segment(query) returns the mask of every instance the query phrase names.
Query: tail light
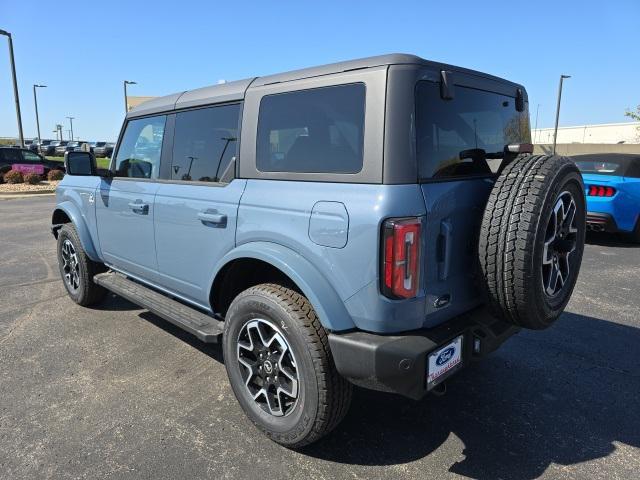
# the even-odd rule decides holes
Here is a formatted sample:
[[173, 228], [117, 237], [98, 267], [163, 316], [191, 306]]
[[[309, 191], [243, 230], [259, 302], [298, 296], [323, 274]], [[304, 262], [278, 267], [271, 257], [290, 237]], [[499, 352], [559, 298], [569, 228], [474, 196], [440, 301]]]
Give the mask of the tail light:
[[420, 278], [421, 234], [421, 219], [415, 218], [389, 219], [384, 222], [382, 232], [382, 275], [381, 288], [384, 295], [390, 298], [410, 298], [415, 297], [418, 291]]
[[610, 186], [590, 185], [587, 195], [590, 196], [607, 197], [611, 197], [615, 195], [616, 189]]

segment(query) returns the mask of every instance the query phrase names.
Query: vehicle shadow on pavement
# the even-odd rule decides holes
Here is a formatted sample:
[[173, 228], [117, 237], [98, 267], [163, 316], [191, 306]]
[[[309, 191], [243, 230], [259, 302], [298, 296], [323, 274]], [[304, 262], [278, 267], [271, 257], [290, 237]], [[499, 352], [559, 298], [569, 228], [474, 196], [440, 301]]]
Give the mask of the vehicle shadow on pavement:
[[116, 311], [130, 311], [142, 308], [117, 295], [113, 293], [108, 292], [103, 301], [88, 308], [93, 308], [101, 310]]
[[[449, 382], [447, 395], [440, 397], [430, 395], [421, 401], [414, 401], [400, 396], [356, 388], [351, 409], [342, 423], [327, 437], [301, 451], [304, 455], [338, 463], [371, 466], [386, 466], [407, 464], [431, 455], [448, 471], [475, 479], [533, 479], [539, 477], [551, 464], [570, 465], [606, 457], [615, 452], [617, 443], [640, 448], [640, 383], [640, 357], [636, 353], [640, 344], [640, 329], [566, 311], [553, 327], [543, 332], [521, 332], [506, 343], [502, 349], [480, 362], [472, 364]], [[138, 316], [219, 362], [224, 362], [220, 345], [203, 343], [190, 334], [145, 310]]]
[[222, 347], [218, 344], [204, 343], [191, 334], [156, 315], [147, 311], [145, 311], [139, 314], [139, 317], [181, 340], [197, 350], [209, 356], [220, 363], [224, 363], [223, 360]]
[[[463, 371], [449, 383], [448, 393], [442, 397], [429, 396], [419, 402], [392, 395], [357, 389], [351, 409], [345, 420], [332, 435], [303, 450], [307, 455], [342, 463], [365, 465], [392, 465], [405, 464], [434, 453], [450, 472], [478, 479], [533, 479], [541, 475], [550, 464], [570, 465], [608, 456], [616, 450], [615, 442], [640, 447], [640, 381], [640, 361], [636, 353], [640, 344], [640, 329], [630, 327], [586, 316], [566, 312], [555, 326], [544, 332], [522, 332], [505, 344], [502, 350]], [[435, 452], [446, 442], [443, 452]], [[448, 441], [452, 435], [458, 438]]]
[[588, 232], [586, 236], [585, 242], [592, 245], [611, 247], [630, 248], [640, 248], [640, 243], [633, 243], [626, 237], [620, 234], [610, 233]]

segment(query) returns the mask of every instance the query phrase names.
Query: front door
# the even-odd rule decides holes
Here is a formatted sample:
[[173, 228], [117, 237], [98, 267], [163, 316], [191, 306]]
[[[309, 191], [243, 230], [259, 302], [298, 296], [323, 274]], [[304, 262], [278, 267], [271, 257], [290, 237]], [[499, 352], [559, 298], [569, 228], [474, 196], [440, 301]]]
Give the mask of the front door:
[[155, 196], [159, 186], [156, 181], [159, 175], [166, 116], [154, 116], [129, 121], [127, 125], [115, 158], [114, 178], [102, 180], [100, 188], [95, 198], [99, 240], [104, 260], [108, 265], [151, 282], [157, 281], [157, 265], [154, 232]]
[[157, 191], [155, 201], [155, 236], [157, 250], [159, 285], [204, 308], [208, 308], [213, 269], [221, 258], [235, 246], [235, 236], [238, 206], [247, 180], [234, 179], [234, 168], [238, 142], [240, 104], [230, 104], [180, 112], [176, 114], [171, 166], [168, 181], [161, 184]]

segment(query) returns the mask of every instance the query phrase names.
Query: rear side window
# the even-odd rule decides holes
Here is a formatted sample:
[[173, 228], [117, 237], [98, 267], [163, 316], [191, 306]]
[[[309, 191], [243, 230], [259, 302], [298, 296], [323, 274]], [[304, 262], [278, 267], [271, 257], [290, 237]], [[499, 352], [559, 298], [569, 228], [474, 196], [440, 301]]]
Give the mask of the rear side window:
[[231, 162], [236, 153], [238, 141], [238, 128], [240, 105], [236, 104], [201, 109], [177, 113], [176, 118], [171, 176], [173, 180], [217, 182]]
[[166, 118], [166, 116], [162, 115], [129, 121], [116, 156], [116, 177], [149, 178], [153, 179], [158, 178]]
[[8, 148], [3, 150], [3, 160], [8, 163], [20, 163], [22, 160], [22, 158], [19, 150], [17, 149]]
[[258, 170], [265, 172], [326, 173], [358, 173], [363, 167], [363, 153], [365, 98], [365, 84], [349, 84], [266, 96], [261, 100], [259, 114], [256, 160]]
[[484, 175], [490, 175], [496, 171], [501, 160], [488, 160], [477, 155], [472, 158], [462, 158], [461, 152], [472, 149], [481, 149], [488, 153], [500, 153], [508, 143], [530, 143], [530, 131], [527, 111], [520, 112], [516, 111], [514, 98], [496, 93], [458, 86], [455, 87], [455, 97], [450, 100], [441, 100], [439, 84], [425, 81], [417, 83], [416, 94], [416, 150], [418, 161], [420, 179], [436, 179]]

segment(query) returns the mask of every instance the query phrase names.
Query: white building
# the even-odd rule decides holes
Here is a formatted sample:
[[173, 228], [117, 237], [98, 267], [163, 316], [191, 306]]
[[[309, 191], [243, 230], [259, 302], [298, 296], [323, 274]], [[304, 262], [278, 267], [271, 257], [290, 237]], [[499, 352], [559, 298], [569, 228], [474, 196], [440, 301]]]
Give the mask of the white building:
[[[563, 144], [579, 143], [590, 144], [640, 144], [640, 122], [626, 122], [624, 123], [617, 123], [564, 127], [559, 127], [558, 131], [557, 144]], [[532, 130], [532, 140], [534, 144], [553, 144], [554, 128], [540, 128], [542, 129]]]

